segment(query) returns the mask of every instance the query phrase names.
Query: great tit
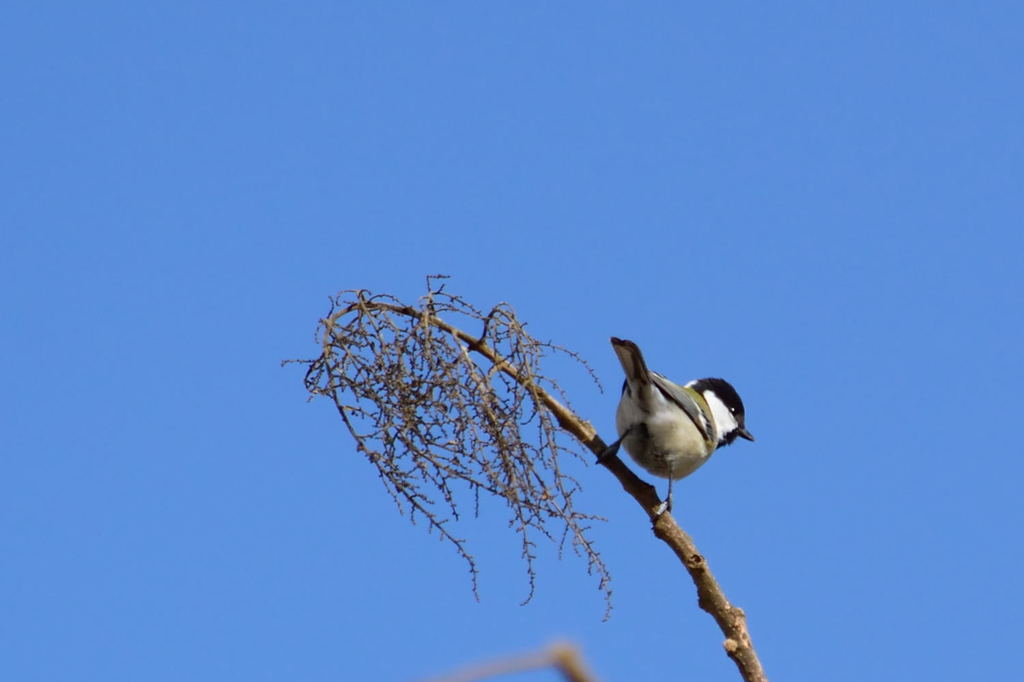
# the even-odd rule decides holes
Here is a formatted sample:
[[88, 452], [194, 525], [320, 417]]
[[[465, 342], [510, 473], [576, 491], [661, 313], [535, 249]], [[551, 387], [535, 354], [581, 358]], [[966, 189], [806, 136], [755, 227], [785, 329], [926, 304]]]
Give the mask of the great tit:
[[626, 375], [616, 414], [616, 428], [620, 438], [610, 445], [602, 456], [614, 454], [622, 444], [635, 462], [652, 474], [669, 479], [669, 496], [658, 514], [672, 509], [672, 481], [689, 475], [702, 465], [718, 447], [731, 444], [738, 436], [753, 442], [753, 437], [745, 426], [745, 414], [742, 400], [731, 384], [720, 378], [697, 379], [681, 386], [648, 369], [640, 350], [634, 342], [612, 337], [611, 343]]

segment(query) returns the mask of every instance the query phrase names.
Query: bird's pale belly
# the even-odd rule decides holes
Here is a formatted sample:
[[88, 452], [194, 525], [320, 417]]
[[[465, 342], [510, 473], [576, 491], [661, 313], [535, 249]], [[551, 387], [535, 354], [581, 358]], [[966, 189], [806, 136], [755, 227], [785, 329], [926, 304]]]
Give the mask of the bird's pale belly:
[[623, 440], [623, 445], [634, 461], [653, 475], [665, 478], [680, 479], [692, 473], [708, 459], [711, 453], [706, 443], [697, 430], [686, 423], [681, 428], [679, 420], [660, 424], [653, 422], [634, 430]]

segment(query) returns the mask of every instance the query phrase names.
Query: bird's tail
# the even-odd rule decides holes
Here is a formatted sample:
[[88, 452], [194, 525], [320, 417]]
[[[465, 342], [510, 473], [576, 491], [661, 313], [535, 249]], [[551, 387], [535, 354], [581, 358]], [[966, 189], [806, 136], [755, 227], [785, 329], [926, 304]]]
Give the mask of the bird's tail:
[[629, 384], [638, 387], [649, 384], [651, 380], [646, 363], [638, 346], [633, 341], [611, 337], [610, 341], [624, 371]]

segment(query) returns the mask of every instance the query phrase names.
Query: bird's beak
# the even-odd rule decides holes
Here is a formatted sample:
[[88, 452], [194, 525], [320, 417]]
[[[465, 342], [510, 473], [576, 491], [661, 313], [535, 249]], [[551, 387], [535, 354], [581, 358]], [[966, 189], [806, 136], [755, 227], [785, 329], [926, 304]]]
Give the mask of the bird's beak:
[[741, 427], [738, 431], [739, 436], [750, 441], [755, 441], [754, 436], [748, 431], [747, 431], [745, 427]]

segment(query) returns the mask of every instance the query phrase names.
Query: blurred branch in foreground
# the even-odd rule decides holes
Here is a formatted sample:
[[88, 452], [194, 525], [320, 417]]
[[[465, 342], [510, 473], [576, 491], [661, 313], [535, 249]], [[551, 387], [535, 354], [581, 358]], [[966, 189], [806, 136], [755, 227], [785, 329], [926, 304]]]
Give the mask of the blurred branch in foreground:
[[531, 670], [550, 668], [557, 670], [567, 682], [598, 682], [597, 678], [589, 671], [577, 647], [571, 644], [560, 642], [552, 645], [546, 650], [474, 665], [447, 676], [431, 679], [425, 682], [473, 682], [503, 675]]
[[[317, 327], [321, 356], [306, 363], [305, 387], [312, 395], [330, 397], [359, 450], [376, 466], [382, 482], [402, 512], [425, 519], [429, 528], [453, 545], [469, 566], [475, 592], [477, 567], [463, 540], [451, 531], [451, 522], [459, 519], [465, 508], [456, 491], [469, 490], [477, 513], [482, 492], [503, 499], [509, 511], [509, 524], [519, 535], [532, 595], [535, 581], [535, 537], [542, 536], [587, 558], [588, 572], [598, 574], [600, 588], [610, 600], [609, 572], [588, 535], [590, 521], [601, 518], [575, 509], [573, 496], [580, 488], [578, 481], [561, 468], [562, 455], [582, 459], [580, 444], [599, 456], [607, 447], [591, 425], [563, 404], [567, 398], [555, 380], [541, 373], [540, 359], [558, 352], [583, 363], [575, 353], [529, 335], [508, 304], [500, 303], [486, 313], [444, 290], [443, 277], [428, 277], [428, 290], [415, 307], [388, 295], [374, 295], [364, 290], [344, 291], [332, 300], [332, 309]], [[669, 513], [658, 514], [660, 502], [655, 488], [637, 477], [617, 456], [600, 461], [649, 515], [655, 535], [672, 549], [697, 587], [699, 606], [713, 616], [725, 636], [724, 648], [746, 681], [766, 680], [750, 638], [743, 610], [730, 604], [693, 542]], [[479, 327], [474, 335], [452, 324], [451, 319]]]

